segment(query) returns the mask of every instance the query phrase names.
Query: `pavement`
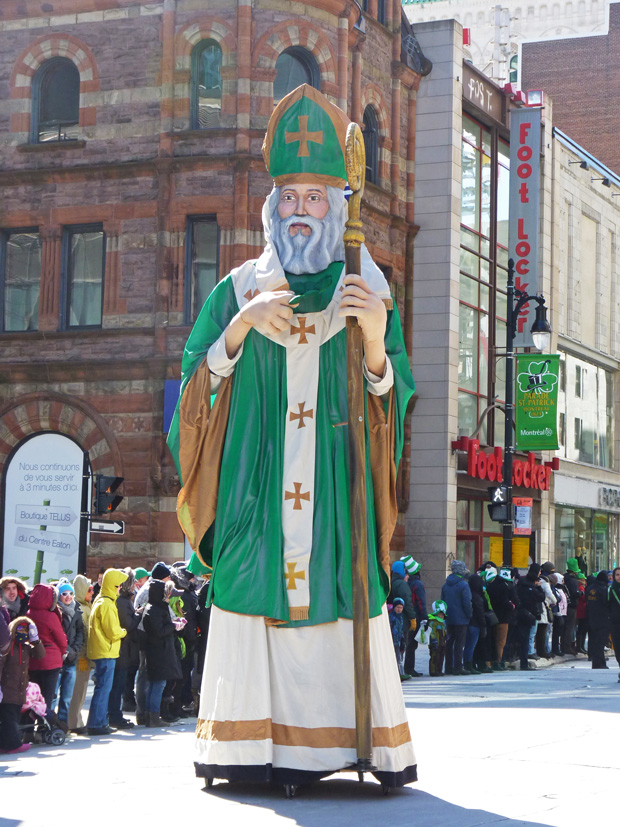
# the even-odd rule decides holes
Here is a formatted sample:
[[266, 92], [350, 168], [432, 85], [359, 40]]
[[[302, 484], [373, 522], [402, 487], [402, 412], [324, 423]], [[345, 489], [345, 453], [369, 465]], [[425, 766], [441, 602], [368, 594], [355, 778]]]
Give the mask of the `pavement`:
[[[140, 728], [95, 738], [72, 736], [61, 748], [40, 745], [19, 756], [0, 756], [0, 827], [54, 827], [79, 820], [95, 827], [124, 819], [156, 827], [195, 815], [197, 824], [227, 824], [248, 827], [374, 827], [378, 825], [411, 825], [415, 827], [476, 827], [480, 825], [548, 825], [552, 827], [583, 827], [589, 823], [618, 823], [615, 795], [620, 777], [620, 686], [615, 660], [609, 662], [610, 670], [593, 670], [584, 658], [529, 672], [512, 671], [468, 677], [416, 678], [402, 685], [418, 761], [419, 782], [385, 795], [370, 776], [360, 785], [352, 774], [341, 774], [299, 790], [295, 798], [286, 799], [281, 787], [217, 783], [207, 792], [192, 770], [193, 720], [160, 731]], [[420, 650], [417, 665], [426, 671], [425, 650]]]

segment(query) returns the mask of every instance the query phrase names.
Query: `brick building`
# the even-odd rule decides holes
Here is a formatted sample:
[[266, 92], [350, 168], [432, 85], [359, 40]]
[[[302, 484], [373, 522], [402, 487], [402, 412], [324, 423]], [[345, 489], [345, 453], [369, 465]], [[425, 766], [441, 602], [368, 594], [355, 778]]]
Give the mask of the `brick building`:
[[[3, 352], [0, 386], [0, 473], [13, 452], [33, 433], [64, 433], [89, 454], [92, 472], [124, 476], [124, 537], [91, 534], [87, 565], [90, 575], [102, 564], [145, 564], [184, 557], [184, 547], [174, 508], [179, 483], [164, 441], [164, 399], [166, 383], [179, 377], [183, 345], [206, 293], [230, 268], [259, 253], [263, 243], [261, 209], [271, 185], [260, 153], [265, 127], [276, 100], [302, 81], [314, 84], [364, 126], [369, 160], [364, 215], [369, 249], [390, 280], [403, 319], [407, 344], [411, 345], [414, 218], [413, 203], [416, 93], [422, 71], [430, 69], [396, 0], [367, 0], [362, 6], [348, 0], [311, 0], [302, 5], [272, 0], [5, 0], [0, 5], [0, 206], [0, 336]], [[401, 475], [401, 510], [406, 508], [409, 488], [407, 447]], [[402, 525], [395, 544], [404, 543]]]
[[553, 100], [555, 124], [583, 147], [616, 172], [620, 172], [620, 149], [617, 138], [618, 118], [612, 104], [620, 92], [620, 4], [612, 1], [609, 6], [609, 30], [605, 34], [522, 44], [521, 67], [521, 89], [542, 88]]

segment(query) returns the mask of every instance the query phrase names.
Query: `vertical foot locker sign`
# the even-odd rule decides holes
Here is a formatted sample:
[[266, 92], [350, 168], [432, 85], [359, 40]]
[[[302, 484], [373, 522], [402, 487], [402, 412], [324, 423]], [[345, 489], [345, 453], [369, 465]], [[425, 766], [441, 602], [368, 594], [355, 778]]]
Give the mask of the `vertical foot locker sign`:
[[559, 379], [559, 355], [538, 354], [518, 354], [516, 365], [516, 402], [515, 406], [516, 448], [520, 450], [532, 451], [547, 450], [557, 450], [559, 446], [557, 424], [557, 403]]
[[88, 495], [88, 465], [87, 456], [79, 445], [65, 435], [54, 433], [40, 433], [22, 442], [9, 458], [4, 475], [2, 567], [3, 576], [13, 574], [26, 582], [30, 588], [36, 582], [53, 582], [64, 576], [71, 581], [82, 569], [86, 550], [86, 521], [81, 518], [84, 500]]

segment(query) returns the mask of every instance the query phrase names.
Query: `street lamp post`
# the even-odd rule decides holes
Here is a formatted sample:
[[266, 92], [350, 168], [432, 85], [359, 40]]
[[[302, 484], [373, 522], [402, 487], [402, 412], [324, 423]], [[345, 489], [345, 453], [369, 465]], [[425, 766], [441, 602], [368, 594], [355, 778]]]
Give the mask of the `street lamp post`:
[[[503, 524], [503, 567], [512, 568], [512, 543], [514, 532], [514, 511], [512, 503], [512, 476], [514, 447], [513, 434], [514, 408], [514, 342], [518, 317], [521, 310], [529, 301], [537, 301], [536, 318], [531, 329], [535, 347], [541, 352], [549, 346], [551, 329], [546, 317], [545, 298], [541, 295], [532, 296], [514, 287], [514, 259], [508, 259], [507, 300], [505, 402], [505, 427], [503, 473], [504, 485], [506, 489], [507, 519]], [[515, 305], [515, 295], [518, 299]]]

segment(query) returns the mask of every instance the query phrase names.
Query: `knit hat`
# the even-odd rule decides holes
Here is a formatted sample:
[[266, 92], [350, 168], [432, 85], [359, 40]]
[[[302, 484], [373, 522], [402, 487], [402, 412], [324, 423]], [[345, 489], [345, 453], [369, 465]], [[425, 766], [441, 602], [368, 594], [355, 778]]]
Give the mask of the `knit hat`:
[[447, 603], [442, 600], [435, 600], [432, 605], [432, 609], [433, 613], [443, 612], [445, 615], [447, 612]]
[[145, 577], [148, 577], [149, 575], [148, 571], [144, 568], [142, 567], [138, 567], [135, 571], [135, 580], [139, 580]]
[[485, 583], [489, 583], [496, 579], [498, 573], [495, 568], [489, 568], [481, 573], [483, 579]]
[[580, 570], [578, 562], [576, 558], [568, 558], [567, 561], [567, 571], [570, 571], [576, 574], [579, 574], [581, 570]]
[[608, 572], [605, 570], [601, 570], [596, 577], [597, 580], [600, 581], [607, 583], [608, 581]]
[[73, 585], [67, 582], [64, 582], [57, 587], [58, 593], [60, 595], [61, 595], [65, 592], [70, 591], [68, 592], [74, 593], [74, 589]]
[[406, 573], [405, 569], [405, 565], [402, 561], [398, 560], [393, 563], [391, 568], [392, 572], [398, 574], [404, 578]]
[[512, 577], [510, 569], [506, 568], [501, 568], [499, 571], [499, 577], [504, 580], [508, 582], [512, 582]]
[[532, 563], [528, 570], [528, 576], [532, 579], [538, 579], [540, 575], [541, 568], [540, 564]]
[[457, 574], [463, 578], [468, 571], [466, 564], [462, 561], [456, 560], [451, 563], [451, 569], [452, 573]]
[[542, 573], [547, 574], [555, 573], [555, 566], [552, 562], [548, 561], [543, 564], [541, 568]]
[[419, 572], [421, 568], [421, 564], [414, 560], [409, 554], [400, 558], [401, 561], [403, 562], [408, 573], [411, 575], [415, 574]]
[[398, 597], [397, 597], [392, 600], [393, 606], [400, 605], [404, 607], [405, 604], [403, 599]]
[[162, 580], [166, 577], [170, 577], [170, 568], [166, 564], [162, 562], [158, 562], [153, 568], [150, 575], [154, 580]]

